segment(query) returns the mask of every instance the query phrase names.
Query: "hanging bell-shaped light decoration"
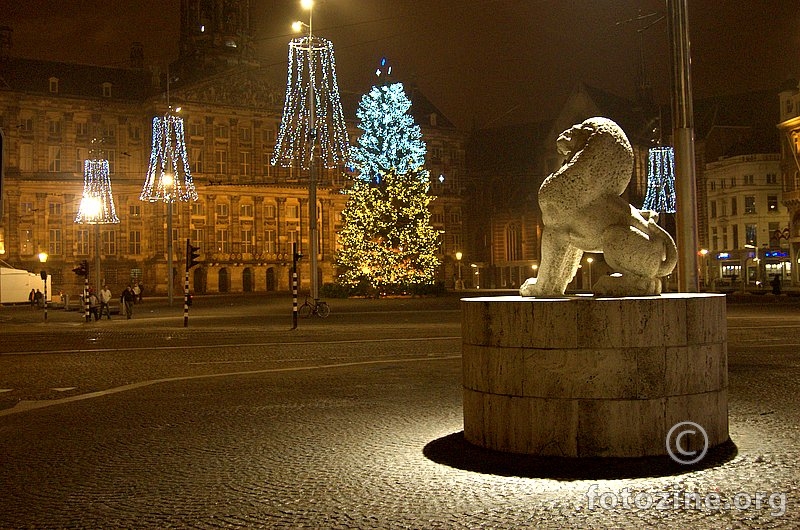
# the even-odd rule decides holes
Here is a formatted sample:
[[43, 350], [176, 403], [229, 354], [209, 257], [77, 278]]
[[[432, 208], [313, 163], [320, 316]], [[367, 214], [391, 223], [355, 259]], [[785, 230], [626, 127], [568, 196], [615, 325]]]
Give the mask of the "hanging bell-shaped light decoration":
[[675, 173], [674, 150], [671, 146], [657, 146], [649, 149], [648, 166], [648, 184], [643, 209], [655, 211], [661, 213], [676, 213]]
[[198, 196], [192, 178], [186, 148], [183, 119], [173, 113], [171, 106], [164, 116], [158, 116], [153, 119], [152, 142], [152, 149], [146, 179], [140, 197], [141, 201], [156, 202], [161, 201], [169, 203], [176, 201], [197, 200]]
[[84, 189], [75, 222], [81, 224], [111, 224], [120, 222], [115, 209], [109, 172], [109, 163], [107, 159], [93, 157], [84, 161]]

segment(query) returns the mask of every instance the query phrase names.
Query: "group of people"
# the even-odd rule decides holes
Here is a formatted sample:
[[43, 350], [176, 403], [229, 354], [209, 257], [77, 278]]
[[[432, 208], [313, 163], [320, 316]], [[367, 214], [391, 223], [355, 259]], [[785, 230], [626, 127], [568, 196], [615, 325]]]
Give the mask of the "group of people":
[[[88, 293], [89, 311], [90, 318], [92, 318], [96, 321], [100, 320], [105, 315], [107, 319], [111, 319], [110, 304], [112, 297], [112, 293], [107, 284], [103, 288], [98, 294], [95, 290], [90, 288]], [[120, 296], [120, 304], [128, 320], [132, 318], [134, 303], [142, 301], [142, 289], [141, 284], [135, 284], [126, 286]]]
[[40, 290], [36, 289], [31, 289], [29, 296], [29, 302], [32, 308], [40, 307], [38, 308], [44, 307], [44, 295]]

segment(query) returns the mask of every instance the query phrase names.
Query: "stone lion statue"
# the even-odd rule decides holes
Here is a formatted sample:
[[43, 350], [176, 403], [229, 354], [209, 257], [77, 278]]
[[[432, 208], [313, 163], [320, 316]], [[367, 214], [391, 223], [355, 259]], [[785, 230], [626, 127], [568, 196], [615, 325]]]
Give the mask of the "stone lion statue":
[[616, 123], [606, 118], [593, 117], [563, 132], [557, 139], [558, 152], [567, 158], [560, 169], [546, 178], [539, 190], [539, 200], [543, 221], [541, 261], [537, 278], [529, 278], [520, 289], [521, 296], [561, 296], [576, 273], [584, 252], [603, 253], [606, 262], [615, 273], [601, 278], [593, 286], [594, 294], [618, 296], [655, 295], [661, 293], [661, 278], [671, 273], [677, 262], [677, 248], [671, 236], [657, 224], [658, 216], [656, 212], [634, 208], [620, 197], [631, 179], [633, 167], [633, 152], [626, 135]]

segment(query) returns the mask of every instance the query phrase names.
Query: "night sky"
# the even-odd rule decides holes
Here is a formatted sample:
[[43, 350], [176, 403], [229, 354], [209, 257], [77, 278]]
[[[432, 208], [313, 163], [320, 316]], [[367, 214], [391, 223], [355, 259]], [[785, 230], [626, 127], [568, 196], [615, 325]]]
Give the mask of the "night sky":
[[[658, 18], [619, 24], [643, 14], [667, 14], [664, 0], [318, 0], [314, 12], [314, 33], [333, 40], [341, 89], [364, 93], [375, 80], [373, 73], [381, 56], [389, 57], [398, 80], [416, 83], [445, 115], [462, 127], [483, 127], [553, 118], [579, 80], [629, 98], [635, 93], [638, 58], [642, 51], [658, 102], [669, 102], [670, 61], [666, 19], [640, 33], [636, 31]], [[77, 3], [60, 0], [0, 0], [0, 24], [13, 27], [13, 56], [117, 66], [126, 64], [131, 42], [143, 41], [146, 63], [166, 64], [178, 56], [179, 0], [83, 0]], [[800, 77], [800, 9], [797, 0], [689, 0], [689, 9], [695, 98], [760, 89], [778, 90], [788, 78]], [[256, 55], [280, 84], [285, 83], [286, 53], [291, 21], [307, 17], [296, 0], [250, 0], [255, 9]]]

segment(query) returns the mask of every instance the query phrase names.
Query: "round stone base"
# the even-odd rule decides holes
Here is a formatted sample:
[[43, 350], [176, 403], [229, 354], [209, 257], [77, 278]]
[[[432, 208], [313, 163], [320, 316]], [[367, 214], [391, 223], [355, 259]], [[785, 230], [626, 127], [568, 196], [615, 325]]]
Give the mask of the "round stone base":
[[[499, 451], [546, 456], [577, 457], [641, 457], [667, 454], [667, 436], [673, 425], [689, 421], [701, 426], [707, 435], [709, 448], [728, 441], [726, 309], [724, 295], [671, 293], [659, 296], [615, 298], [572, 297], [541, 299], [512, 296], [462, 299], [462, 315], [464, 410], [464, 436], [472, 444]], [[681, 448], [687, 451], [702, 451], [699, 437], [686, 438]]]

